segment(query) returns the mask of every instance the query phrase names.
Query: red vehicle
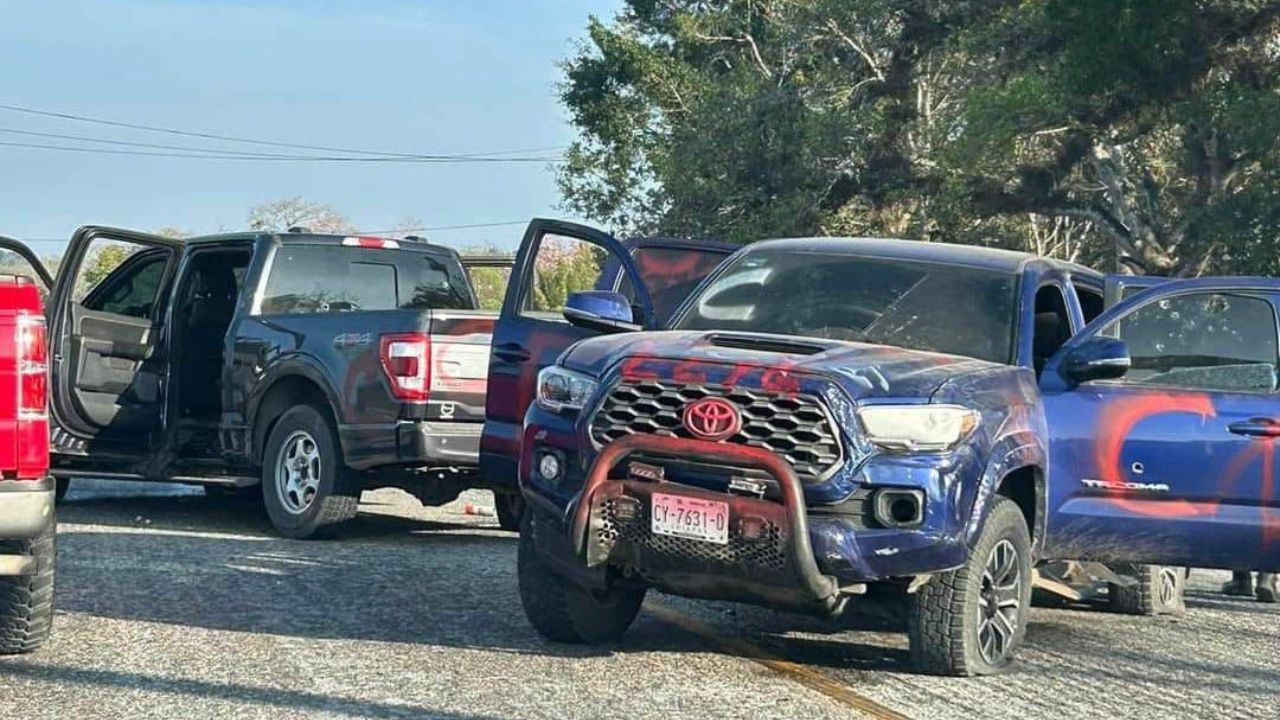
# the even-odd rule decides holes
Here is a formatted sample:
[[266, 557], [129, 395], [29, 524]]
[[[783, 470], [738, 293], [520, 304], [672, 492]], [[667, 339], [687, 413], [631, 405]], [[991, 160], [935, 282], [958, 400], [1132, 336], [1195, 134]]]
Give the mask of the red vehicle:
[[49, 277], [24, 245], [0, 237], [0, 250], [15, 254], [31, 268], [4, 267], [0, 276], [0, 654], [24, 653], [37, 649], [49, 635], [52, 619], [55, 566], [55, 484], [49, 473], [49, 444], [46, 331], [40, 290], [35, 278], [49, 284]]

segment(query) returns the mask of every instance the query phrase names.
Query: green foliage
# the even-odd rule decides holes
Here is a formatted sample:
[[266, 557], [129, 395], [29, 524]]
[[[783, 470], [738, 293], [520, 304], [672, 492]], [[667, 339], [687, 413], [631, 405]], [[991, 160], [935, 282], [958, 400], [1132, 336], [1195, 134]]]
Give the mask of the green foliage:
[[468, 272], [481, 309], [490, 310], [499, 310], [502, 305], [510, 275], [510, 271], [506, 269], [490, 268], [474, 268]]
[[137, 247], [118, 244], [104, 244], [91, 248], [89, 253], [82, 265], [81, 272], [77, 282], [77, 298], [81, 297], [98, 284], [117, 267], [127, 259]]
[[[502, 306], [511, 273], [511, 268], [466, 267], [466, 269], [476, 295], [480, 309], [489, 310], [499, 310]], [[510, 258], [511, 254], [492, 245], [473, 246], [460, 250], [461, 256], [488, 256]]]
[[558, 177], [567, 208], [624, 232], [655, 232], [745, 241], [777, 235], [878, 234], [1014, 247], [1107, 265], [1124, 255], [1159, 273], [1280, 272], [1280, 253], [1271, 252], [1280, 222], [1275, 200], [1280, 193], [1280, 107], [1280, 4], [1263, 0], [864, 0], [629, 0], [611, 23], [593, 19], [580, 46], [564, 64], [563, 101], [580, 133]]
[[601, 276], [607, 256], [604, 250], [592, 244], [566, 239], [547, 237], [542, 240], [534, 265], [534, 274], [529, 310], [549, 312], [562, 310], [569, 293], [592, 289], [597, 280]]

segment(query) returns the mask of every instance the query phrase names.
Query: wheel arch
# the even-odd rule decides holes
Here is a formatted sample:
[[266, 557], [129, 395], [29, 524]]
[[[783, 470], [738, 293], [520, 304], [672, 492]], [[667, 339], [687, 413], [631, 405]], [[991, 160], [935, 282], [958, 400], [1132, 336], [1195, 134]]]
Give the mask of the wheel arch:
[[1009, 471], [1002, 476], [996, 488], [996, 496], [1008, 498], [1018, 505], [1031, 533], [1033, 555], [1038, 557], [1043, 543], [1046, 520], [1046, 497], [1045, 474], [1043, 468], [1038, 465], [1024, 465]]
[[251, 413], [251, 457], [255, 463], [261, 463], [266, 441], [279, 418], [289, 409], [298, 405], [310, 404], [321, 410], [336, 427], [339, 420], [335, 409], [337, 405], [332, 391], [321, 377], [317, 377], [314, 372], [293, 371], [280, 373], [268, 384], [264, 385], [264, 390], [253, 406]]
[[966, 530], [966, 539], [970, 547], [975, 543], [997, 499], [1004, 498], [1012, 500], [1021, 510], [1031, 535], [1033, 556], [1038, 558], [1043, 547], [1047, 524], [1047, 495], [1048, 455], [1042, 439], [1033, 432], [1026, 431], [1008, 435], [995, 445], [981, 483]]

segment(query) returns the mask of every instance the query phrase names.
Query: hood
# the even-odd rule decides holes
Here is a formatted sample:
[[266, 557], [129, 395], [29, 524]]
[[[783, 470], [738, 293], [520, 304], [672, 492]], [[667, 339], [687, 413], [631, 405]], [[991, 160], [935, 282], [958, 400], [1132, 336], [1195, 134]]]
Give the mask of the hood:
[[928, 398], [944, 381], [972, 372], [993, 367], [995, 363], [971, 358], [864, 343], [739, 332], [669, 331], [610, 335], [583, 340], [569, 349], [561, 359], [564, 366], [599, 378], [619, 365], [624, 373], [681, 381], [684, 377], [706, 377], [708, 382], [723, 382], [725, 378], [736, 377], [749, 382], [751, 377], [782, 373], [823, 377], [839, 383], [854, 399], [879, 397]]

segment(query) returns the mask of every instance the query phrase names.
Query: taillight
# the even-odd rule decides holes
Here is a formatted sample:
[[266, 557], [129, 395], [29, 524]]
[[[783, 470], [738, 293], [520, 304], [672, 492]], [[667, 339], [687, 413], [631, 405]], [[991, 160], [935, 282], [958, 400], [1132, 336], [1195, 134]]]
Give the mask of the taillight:
[[38, 479], [47, 476], [49, 465], [48, 378], [48, 358], [45, 320], [40, 314], [19, 312], [16, 319], [15, 340], [17, 369], [16, 478], [21, 479]]
[[380, 356], [382, 365], [390, 383], [393, 394], [397, 399], [418, 402], [426, 401], [429, 397], [431, 344], [429, 336], [424, 333], [383, 334], [380, 341]]
[[38, 315], [20, 314], [17, 322], [18, 398], [18, 409], [19, 419], [44, 418], [47, 412], [48, 393], [47, 382], [48, 373], [47, 360], [46, 327], [44, 318]]

